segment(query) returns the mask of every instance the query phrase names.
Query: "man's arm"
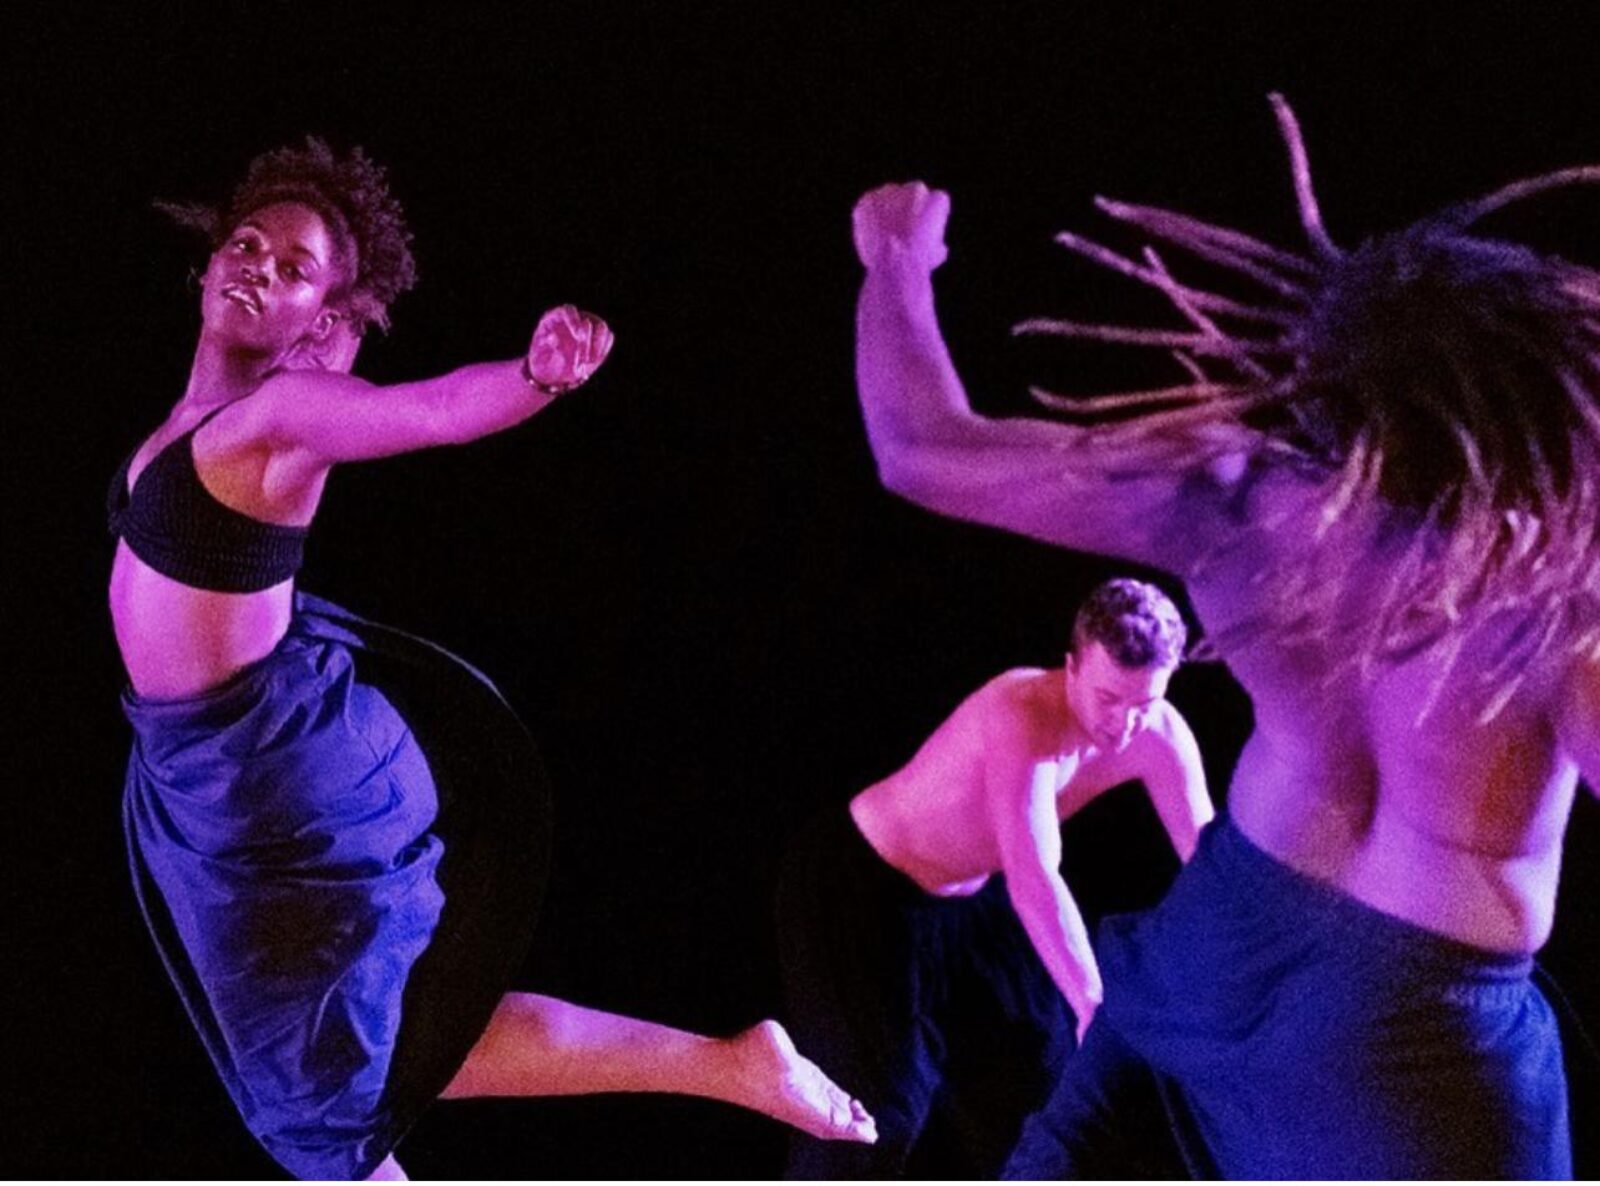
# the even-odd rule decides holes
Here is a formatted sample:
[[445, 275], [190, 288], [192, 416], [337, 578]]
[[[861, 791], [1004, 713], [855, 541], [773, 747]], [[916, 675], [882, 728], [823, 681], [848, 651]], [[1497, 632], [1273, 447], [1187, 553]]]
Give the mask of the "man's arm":
[[1036, 952], [1077, 1016], [1077, 1035], [1080, 1042], [1103, 996], [1101, 979], [1082, 914], [1060, 874], [1061, 843], [1056, 804], [1056, 773], [1052, 764], [1034, 761], [1025, 727], [1012, 720], [985, 720], [986, 789], [1009, 898]]
[[863, 196], [854, 213], [855, 246], [867, 272], [858, 302], [857, 381], [869, 438], [882, 481], [891, 491], [941, 514], [1011, 530], [1052, 544], [1124, 558], [1183, 574], [1206, 545], [1207, 522], [1221, 506], [1221, 488], [1211, 483], [1187, 482], [1173, 474], [1113, 474], [1087, 443], [1081, 430], [1049, 421], [1026, 419], [991, 420], [974, 415], [941, 335], [934, 306], [932, 272], [944, 258], [943, 232], [949, 197], [918, 184], [884, 186]]
[[1149, 727], [1138, 739], [1134, 775], [1141, 780], [1180, 860], [1187, 862], [1194, 853], [1200, 829], [1214, 818], [1215, 811], [1210, 797], [1199, 747], [1187, 723], [1171, 704], [1163, 701]]

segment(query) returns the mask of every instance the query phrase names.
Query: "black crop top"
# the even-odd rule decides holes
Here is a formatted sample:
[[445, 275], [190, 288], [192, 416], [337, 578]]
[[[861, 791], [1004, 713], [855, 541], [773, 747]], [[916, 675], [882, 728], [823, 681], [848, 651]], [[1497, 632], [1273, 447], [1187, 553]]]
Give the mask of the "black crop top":
[[108, 527], [112, 535], [123, 537], [137, 557], [159, 573], [186, 585], [211, 591], [241, 593], [261, 591], [294, 576], [302, 565], [308, 528], [266, 523], [222, 505], [203, 487], [195, 467], [192, 448], [194, 435], [216, 412], [168, 444], [146, 465], [131, 493], [127, 490], [127, 475], [135, 454], [130, 454], [114, 476], [107, 499]]

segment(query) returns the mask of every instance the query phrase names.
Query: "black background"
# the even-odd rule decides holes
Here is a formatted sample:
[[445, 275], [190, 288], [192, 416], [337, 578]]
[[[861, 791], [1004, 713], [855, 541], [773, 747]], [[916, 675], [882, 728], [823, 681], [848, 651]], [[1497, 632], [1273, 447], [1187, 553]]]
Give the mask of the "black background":
[[[776, 859], [788, 831], [901, 762], [962, 695], [1005, 666], [1056, 662], [1076, 598], [1110, 571], [1102, 562], [936, 519], [878, 488], [853, 397], [851, 203], [865, 187], [913, 175], [952, 191], [951, 260], [939, 277], [946, 336], [981, 409], [1021, 411], [1026, 383], [1062, 369], [1060, 349], [1012, 341], [1007, 328], [1023, 316], [1136, 308], [1125, 289], [1049, 245], [1054, 229], [1103, 230], [1088, 201], [1095, 192], [1174, 206], [1288, 240], [1296, 231], [1288, 180], [1265, 92], [1284, 89], [1302, 117], [1331, 234], [1347, 242], [1528, 173], [1600, 158], [1592, 46], [1580, 5], [1407, 6], [877, 5], [865, 13], [746, 5], [527, 4], [515, 17], [464, 7], [422, 18], [332, 4], [193, 4], [11, 9], [7, 25], [7, 259], [5, 533], [8, 853], [0, 874], [8, 938], [0, 1164], [7, 1176], [274, 1176], [231, 1110], [143, 933], [124, 870], [117, 804], [127, 734], [104, 596], [110, 550], [101, 519], [105, 479], [182, 391], [196, 326], [189, 244], [149, 207], [152, 198], [221, 197], [254, 153], [315, 131], [384, 161], [414, 223], [422, 280], [357, 366], [380, 383], [520, 353], [540, 309], [571, 300], [608, 317], [619, 345], [593, 388], [502, 438], [344, 471], [331, 484], [302, 582], [354, 609], [444, 642], [493, 674], [539, 735], [558, 788], [555, 876], [522, 986], [710, 1032], [728, 1032], [779, 1010], [771, 915]], [[457, 1104], [434, 1109], [400, 1152], [418, 1176], [772, 1177], [783, 1159], [777, 1126], [704, 1101], [614, 1099]], [[1172, 871], [1151, 812], [1125, 792], [1067, 826], [1067, 873], [1092, 914], [1149, 901]], [[1572, 823], [1557, 929], [1545, 957], [1591, 1025], [1600, 1017], [1600, 807], [1585, 797]], [[1185, 670], [1172, 694], [1199, 732], [1219, 793], [1248, 723], [1248, 704], [1220, 668]], [[1590, 263], [1600, 261], [1594, 192], [1545, 200], [1517, 225]], [[1080, 388], [1116, 375], [1121, 358], [1078, 366]], [[923, 1173], [960, 1172], [959, 1161], [931, 1158]]]

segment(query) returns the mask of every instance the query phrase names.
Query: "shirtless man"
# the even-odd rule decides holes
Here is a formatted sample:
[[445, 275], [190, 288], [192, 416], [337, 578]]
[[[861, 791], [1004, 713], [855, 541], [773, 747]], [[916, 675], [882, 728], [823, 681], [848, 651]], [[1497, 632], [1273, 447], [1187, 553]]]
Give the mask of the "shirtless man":
[[1294, 116], [1275, 96], [1310, 251], [1295, 254], [1185, 216], [1103, 201], [1100, 208], [1264, 291], [1259, 304], [1181, 283], [1154, 252], [1132, 260], [1071, 234], [1062, 243], [1165, 292], [1194, 327], [1193, 333], [1040, 322], [1029, 328], [1174, 349], [1194, 382], [1183, 389], [1061, 405], [1120, 414], [1109, 424], [974, 415], [936, 324], [931, 273], [943, 259], [948, 197], [913, 183], [868, 192], [855, 209], [855, 244], [867, 271], [859, 303], [857, 379], [879, 474], [892, 491], [941, 513], [1160, 568], [1183, 578], [1210, 639], [1252, 698], [1256, 722], [1218, 820], [1159, 908], [1098, 934], [1106, 1002], [1047, 1107], [1029, 1122], [1007, 1176], [1118, 1176], [1147, 1130], [1128, 1129], [1129, 1113], [1159, 1116], [1193, 1172], [1243, 1178], [1551, 1178], [1572, 1172], [1558, 1026], [1531, 974], [1531, 956], [1550, 935], [1564, 831], [1580, 780], [1600, 787], [1600, 367], [1600, 273], [1470, 232], [1480, 216], [1562, 183], [1600, 180], [1600, 168], [1528, 180], [1346, 252], [1322, 228]]
[[[1101, 980], [1082, 917], [1061, 875], [1060, 823], [1113, 785], [1141, 780], [1181, 859], [1187, 860], [1212, 812], [1196, 742], [1181, 716], [1163, 697], [1184, 650], [1185, 628], [1177, 609], [1156, 587], [1136, 581], [1115, 580], [1098, 587], [1079, 609], [1063, 668], [1008, 670], [968, 697], [903, 767], [821, 820], [792, 845], [779, 898], [786, 991], [796, 1038], [853, 1087], [878, 1121], [878, 1144], [845, 1151], [805, 1137], [794, 1143], [789, 1175], [810, 1178], [885, 1177], [902, 1172], [940, 1090], [978, 1174], [997, 1174], [1027, 1114], [1044, 1102], [1065, 1058], [1101, 1004]], [[1003, 1069], [1003, 1082], [962, 1082], [973, 1067]]]

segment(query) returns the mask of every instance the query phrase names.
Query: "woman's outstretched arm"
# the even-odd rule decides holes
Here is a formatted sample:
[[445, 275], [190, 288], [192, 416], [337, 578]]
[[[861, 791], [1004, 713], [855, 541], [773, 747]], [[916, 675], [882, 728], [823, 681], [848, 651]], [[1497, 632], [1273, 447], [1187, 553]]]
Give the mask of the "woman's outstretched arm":
[[378, 458], [441, 445], [463, 443], [512, 427], [542, 410], [563, 391], [582, 385], [604, 361], [612, 345], [612, 333], [600, 318], [564, 305], [542, 316], [525, 360], [473, 364], [431, 379], [379, 387], [339, 371], [339, 367], [288, 369], [268, 380], [254, 398], [241, 403], [241, 416], [235, 431], [258, 440], [306, 477], [337, 463]]

